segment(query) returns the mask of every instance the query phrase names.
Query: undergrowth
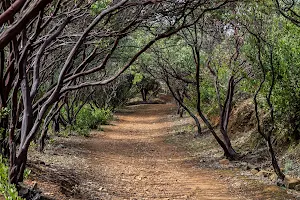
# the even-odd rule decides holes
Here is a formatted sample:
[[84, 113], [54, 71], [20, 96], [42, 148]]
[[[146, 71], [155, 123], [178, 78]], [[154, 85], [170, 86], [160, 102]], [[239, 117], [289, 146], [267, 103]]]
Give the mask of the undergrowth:
[[0, 193], [4, 196], [6, 200], [23, 200], [22, 198], [18, 196], [18, 192], [15, 186], [9, 183], [9, 176], [8, 178], [9, 171], [9, 167], [6, 159], [2, 158], [1, 154], [0, 157]]
[[61, 137], [62, 136], [66, 136], [70, 135], [74, 133], [87, 137], [88, 137], [91, 131], [91, 130], [95, 129], [97, 130], [101, 130], [101, 125], [106, 125], [113, 119], [113, 115], [111, 110], [102, 108], [103, 109], [95, 108], [90, 108], [92, 107], [85, 105], [79, 112], [76, 117], [75, 123], [71, 125], [67, 125], [64, 130], [60, 132]]

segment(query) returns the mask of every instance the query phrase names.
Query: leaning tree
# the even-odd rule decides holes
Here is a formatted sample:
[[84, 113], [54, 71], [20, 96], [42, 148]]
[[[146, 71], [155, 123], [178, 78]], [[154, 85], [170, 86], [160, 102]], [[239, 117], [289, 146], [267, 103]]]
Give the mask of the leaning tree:
[[[227, 0], [215, 2], [205, 1], [155, 1], [151, 0], [139, 1], [119, 0], [103, 4], [96, 1], [34, 0], [18, 0], [12, 4], [8, 1], [1, 1], [1, 7], [0, 24], [1, 28], [0, 37], [0, 73], [1, 95], [0, 108], [9, 107], [10, 113], [5, 120], [1, 120], [1, 125], [8, 133], [10, 169], [10, 182], [16, 184], [23, 180], [23, 174], [26, 166], [28, 150], [31, 142], [39, 131], [45, 117], [52, 112], [57, 112], [56, 108], [69, 92], [91, 86], [106, 85], [117, 78], [136, 61], [138, 57], [155, 43], [174, 34], [183, 29], [191, 26], [202, 18], [205, 13], [219, 9], [231, 2]], [[122, 50], [122, 41], [128, 39], [131, 34], [140, 29], [149, 30], [151, 36], [136, 48], [132, 48], [132, 53], [126, 60], [125, 64], [121, 65], [113, 56]], [[194, 20], [187, 20], [190, 15], [195, 16]]]

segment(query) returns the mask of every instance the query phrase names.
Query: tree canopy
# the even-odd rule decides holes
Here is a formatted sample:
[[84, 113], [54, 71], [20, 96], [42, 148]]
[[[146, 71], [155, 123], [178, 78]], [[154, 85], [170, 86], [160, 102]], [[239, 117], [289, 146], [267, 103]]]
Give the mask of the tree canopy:
[[[185, 111], [194, 119], [198, 129], [196, 136], [202, 133], [201, 128], [207, 127], [213, 135], [224, 152], [225, 157], [239, 160], [240, 152], [231, 143], [228, 127], [233, 106], [243, 98], [254, 98], [258, 131], [265, 140], [271, 156], [273, 166], [280, 179], [284, 178], [276, 159], [276, 153], [272, 147], [275, 139], [297, 144], [300, 140], [300, 56], [300, 0], [271, 0], [255, 1], [221, 0], [217, 1], [199, 0], [112, 0], [78, 0], [74, 1], [60, 0], [2, 0], [0, 4], [0, 112], [1, 154], [9, 159], [9, 181], [14, 184], [22, 182], [30, 144], [39, 139], [42, 146], [49, 127], [62, 124], [66, 127], [81, 123], [77, 116], [85, 115], [85, 108], [96, 115], [95, 109], [113, 109], [125, 104], [131, 96], [132, 87], [141, 92], [146, 102], [150, 90], [155, 94], [164, 87], [172, 94], [182, 112]], [[209, 118], [213, 115], [219, 115], [218, 132], [214, 122]], [[87, 128], [96, 128], [93, 124]]]

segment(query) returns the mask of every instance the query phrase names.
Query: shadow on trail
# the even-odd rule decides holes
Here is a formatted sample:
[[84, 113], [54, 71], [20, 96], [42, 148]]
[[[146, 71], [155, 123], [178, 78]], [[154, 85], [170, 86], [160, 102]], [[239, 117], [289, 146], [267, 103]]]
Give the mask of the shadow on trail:
[[86, 155], [87, 163], [88, 167], [85, 169], [90, 173], [96, 174], [91, 182], [100, 182], [107, 193], [107, 199], [194, 199], [221, 199], [237, 199], [229, 191], [225, 183], [215, 180], [214, 173], [210, 170], [200, 170], [192, 167], [191, 163], [187, 162], [189, 158], [182, 152], [172, 145], [165, 143], [165, 140], [170, 131], [175, 128], [173, 120], [170, 115], [174, 113], [175, 105], [169, 104], [142, 104], [128, 107], [117, 114], [118, 121], [113, 122], [114, 126], [106, 126], [103, 132], [95, 133], [92, 138], [83, 141], [78, 147], [89, 150], [85, 152], [92, 152], [92, 156]]
[[[264, 200], [260, 195], [264, 195], [263, 191], [252, 191], [258, 194], [252, 195], [241, 195], [229, 189], [229, 176], [208, 166], [207, 168], [199, 168], [199, 160], [195, 163], [195, 157], [192, 157], [180, 147], [176, 147], [173, 143], [167, 143], [166, 140], [174, 129], [180, 129], [182, 125], [178, 117], [172, 117], [176, 112], [176, 106], [172, 104], [144, 104], [140, 105], [130, 106], [117, 113], [117, 120], [113, 122], [113, 125], [104, 126], [104, 131], [100, 132], [94, 132], [91, 137], [87, 138], [74, 137], [67, 139], [61, 139], [59, 144], [53, 152], [56, 160], [56, 166], [51, 166], [48, 171], [53, 172], [52, 177], [59, 174], [52, 169], [59, 168], [63, 168], [59, 165], [64, 165], [64, 172], [76, 175], [76, 183], [79, 183], [75, 188], [78, 193], [72, 194], [72, 198], [60, 198], [60, 200], [80, 199], [93, 200], [99, 199], [108, 200], [122, 200], [126, 199], [147, 200], [159, 200], [164, 199], [175, 200], [213, 200], [258, 199]], [[211, 158], [204, 158], [208, 163]], [[60, 164], [57, 160], [61, 159]]]

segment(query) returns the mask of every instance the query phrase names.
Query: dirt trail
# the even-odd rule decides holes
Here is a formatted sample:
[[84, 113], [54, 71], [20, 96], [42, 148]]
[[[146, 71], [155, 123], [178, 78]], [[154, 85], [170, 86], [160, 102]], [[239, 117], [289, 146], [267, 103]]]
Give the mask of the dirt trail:
[[[201, 200], [216, 199], [220, 200], [231, 199], [240, 199], [232, 195], [225, 183], [216, 179], [216, 175], [213, 171], [194, 168], [193, 166], [186, 161], [187, 156], [175, 147], [165, 143], [164, 141], [173, 124], [172, 119], [168, 117], [174, 106], [170, 104], [164, 105], [143, 105], [131, 106], [117, 115], [118, 119], [114, 124], [104, 128], [104, 132], [97, 133], [93, 140], [87, 140], [79, 145], [87, 149], [92, 153], [87, 160], [86, 167], [93, 179], [102, 186], [98, 188], [100, 197], [93, 196], [92, 199], [194, 199]], [[93, 189], [92, 183], [86, 182], [92, 186]]]

